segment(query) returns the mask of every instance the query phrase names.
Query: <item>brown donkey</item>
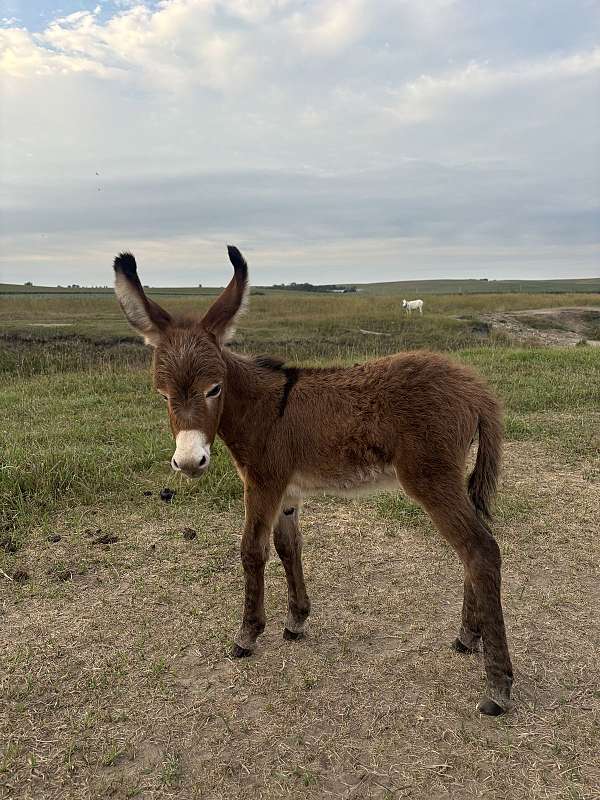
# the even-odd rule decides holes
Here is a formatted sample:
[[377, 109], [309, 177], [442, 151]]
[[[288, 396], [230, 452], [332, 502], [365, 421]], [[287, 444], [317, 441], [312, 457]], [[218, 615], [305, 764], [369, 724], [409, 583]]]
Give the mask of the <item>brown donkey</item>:
[[[265, 626], [264, 573], [272, 531], [276, 550], [284, 565], [288, 587], [288, 614], [283, 634], [288, 640], [302, 637], [310, 608], [301, 562], [302, 538], [297, 522], [303, 496], [324, 491], [345, 494], [400, 486], [427, 511], [440, 532], [455, 549], [464, 566], [464, 596], [461, 628], [453, 646], [458, 652], [473, 653], [482, 639], [488, 691], [477, 707], [482, 714], [498, 715], [509, 707], [512, 675], [500, 597], [500, 551], [487, 523], [498, 474], [502, 435], [500, 405], [476, 374], [442, 356], [426, 352], [403, 353], [347, 368], [307, 369], [286, 367], [278, 360], [240, 356], [226, 347], [248, 293], [247, 263], [235, 246], [228, 249], [235, 276], [202, 318], [174, 318], [144, 294], [133, 255], [123, 252], [114, 261], [116, 295], [129, 322], [154, 349], [154, 384], [166, 401], [176, 446], [171, 467], [190, 477], [200, 477], [209, 467], [211, 447], [217, 434], [227, 444], [245, 488], [245, 525], [240, 549], [246, 584], [243, 620], [232, 651], [235, 657], [249, 656]], [[467, 487], [465, 477], [467, 455], [477, 432], [479, 439], [477, 459]]]

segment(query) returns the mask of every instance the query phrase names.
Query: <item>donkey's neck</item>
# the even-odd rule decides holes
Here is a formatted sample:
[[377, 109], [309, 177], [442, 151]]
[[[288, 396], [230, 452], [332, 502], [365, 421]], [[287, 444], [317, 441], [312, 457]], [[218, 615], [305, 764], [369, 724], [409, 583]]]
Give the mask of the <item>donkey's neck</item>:
[[[246, 461], [246, 454], [256, 453], [256, 447], [261, 445], [259, 440], [267, 435], [278, 414], [278, 404], [285, 378], [280, 374], [261, 368], [249, 358], [224, 350], [223, 355], [227, 370], [224, 404], [218, 431], [219, 435], [233, 454], [237, 462], [243, 465]], [[256, 424], [259, 417], [261, 424]]]

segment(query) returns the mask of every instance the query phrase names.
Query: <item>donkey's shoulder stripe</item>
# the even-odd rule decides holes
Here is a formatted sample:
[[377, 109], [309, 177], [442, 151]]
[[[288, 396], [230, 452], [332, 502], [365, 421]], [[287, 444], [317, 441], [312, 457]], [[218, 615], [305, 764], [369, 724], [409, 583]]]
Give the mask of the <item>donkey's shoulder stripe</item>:
[[283, 417], [286, 408], [290, 393], [300, 376], [301, 369], [294, 367], [283, 367], [281, 371], [282, 371], [286, 378], [286, 381], [283, 388], [283, 393], [279, 405], [279, 416]]

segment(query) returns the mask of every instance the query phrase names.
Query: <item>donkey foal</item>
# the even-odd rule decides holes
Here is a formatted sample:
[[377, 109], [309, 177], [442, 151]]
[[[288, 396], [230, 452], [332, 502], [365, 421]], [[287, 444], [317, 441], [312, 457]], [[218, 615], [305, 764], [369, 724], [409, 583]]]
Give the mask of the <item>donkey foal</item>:
[[[288, 588], [288, 613], [283, 635], [290, 640], [302, 637], [310, 609], [302, 568], [302, 538], [297, 521], [303, 496], [323, 492], [350, 494], [400, 486], [427, 511], [440, 532], [454, 547], [464, 566], [464, 596], [461, 627], [453, 648], [462, 653], [473, 653], [482, 639], [488, 693], [477, 706], [483, 714], [498, 715], [509, 707], [512, 675], [501, 604], [500, 552], [487, 524], [498, 475], [502, 436], [501, 412], [494, 396], [473, 372], [439, 355], [425, 352], [404, 353], [347, 368], [311, 369], [290, 368], [271, 358], [247, 358], [226, 348], [249, 291], [246, 261], [235, 247], [228, 247], [234, 278], [202, 318], [174, 318], [144, 294], [133, 255], [123, 252], [114, 261], [116, 293], [127, 319], [154, 349], [154, 385], [167, 402], [171, 429], [177, 443], [171, 466], [189, 477], [199, 477], [209, 468], [211, 447], [217, 434], [227, 445], [244, 485], [246, 517], [240, 552], [246, 581], [242, 624], [235, 638], [233, 656], [249, 656], [265, 626], [264, 575], [271, 535], [285, 569]], [[465, 480], [466, 457], [476, 433], [479, 437], [477, 459], [467, 487]]]

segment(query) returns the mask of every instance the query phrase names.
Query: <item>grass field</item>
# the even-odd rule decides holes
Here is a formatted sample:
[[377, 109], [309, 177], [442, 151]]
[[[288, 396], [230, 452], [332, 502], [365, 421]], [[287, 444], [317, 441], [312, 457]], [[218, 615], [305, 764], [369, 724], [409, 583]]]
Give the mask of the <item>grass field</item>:
[[[267, 568], [267, 628], [254, 658], [240, 664], [226, 654], [240, 614], [243, 580], [238, 554], [243, 514], [240, 485], [223, 448], [218, 447], [209, 473], [200, 483], [179, 480], [168, 471], [172, 447], [163, 403], [148, 386], [148, 352], [132, 337], [109, 296], [16, 296], [0, 300], [0, 403], [2, 464], [0, 474], [0, 796], [9, 798], [426, 798], [554, 798], [582, 800], [599, 796], [600, 694], [597, 681], [600, 464], [600, 348], [516, 348], [505, 335], [483, 329], [477, 320], [483, 312], [598, 304], [598, 295], [517, 294], [430, 296], [424, 318], [401, 316], [396, 296], [322, 295], [278, 292], [255, 297], [236, 339], [238, 348], [281, 355], [296, 363], [352, 362], [397, 349], [428, 346], [446, 350], [483, 372], [505, 403], [507, 427], [506, 455], [495, 528], [504, 558], [504, 602], [516, 676], [514, 709], [502, 719], [482, 719], [473, 711], [484, 681], [480, 657], [463, 658], [448, 650], [459, 620], [462, 583], [461, 567], [421, 511], [398, 494], [360, 500], [311, 499], [303, 515], [307, 581], [314, 608], [307, 640], [292, 644], [281, 639], [286, 602], [284, 573], [277, 558]], [[196, 296], [162, 299], [168, 307], [189, 311], [209, 302]], [[172, 503], [160, 502], [158, 491], [166, 485], [177, 491]], [[195, 539], [183, 538], [186, 526], [197, 531]], [[351, 573], [356, 590], [345, 591]]]
[[[274, 292], [252, 297], [252, 313], [247, 316], [236, 337], [234, 347], [255, 352], [269, 351], [291, 361], [350, 360], [413, 348], [424, 347], [452, 350], [510, 343], [502, 334], [483, 332], [478, 320], [481, 313], [565, 306], [600, 306], [600, 295], [591, 293], [543, 294], [436, 295], [428, 298], [422, 319], [410, 318], [403, 314], [397, 296], [327, 295], [291, 292]], [[125, 339], [131, 359], [143, 349], [120, 313], [112, 295], [28, 296], [23, 294], [0, 298], [0, 334], [5, 337], [1, 368], [44, 370], [53, 359], [59, 368], [76, 367], [80, 354], [84, 353], [83, 364], [88, 362], [92, 348], [105, 360], [120, 362], [121, 356], [112, 352], [110, 345]], [[212, 299], [193, 295], [171, 299], [149, 293], [178, 313], [194, 313], [208, 307]], [[35, 362], [31, 368], [31, 339], [43, 341], [44, 347], [35, 352]], [[38, 363], [38, 358], [48, 360], [46, 365]], [[27, 340], [25, 351], [21, 345], [23, 338]], [[383, 335], [364, 334], [364, 330]]]

